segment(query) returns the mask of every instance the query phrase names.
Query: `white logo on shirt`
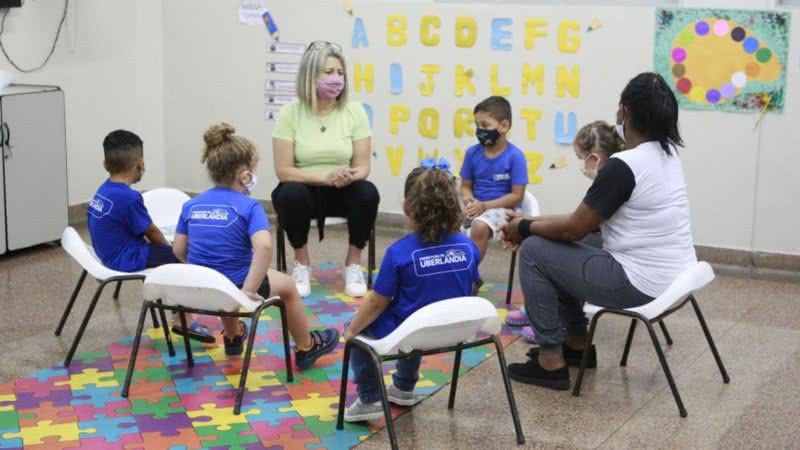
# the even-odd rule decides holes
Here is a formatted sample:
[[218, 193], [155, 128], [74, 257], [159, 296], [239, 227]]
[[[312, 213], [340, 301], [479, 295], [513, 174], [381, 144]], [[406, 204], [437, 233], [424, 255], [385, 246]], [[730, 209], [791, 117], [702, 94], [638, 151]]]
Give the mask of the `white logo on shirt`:
[[420, 267], [424, 268], [433, 267], [446, 264], [459, 263], [467, 261], [466, 255], [464, 251], [456, 249], [451, 249], [443, 253], [425, 256], [420, 258], [419, 261]]
[[511, 175], [508, 173], [503, 173], [501, 174], [494, 174], [493, 179], [494, 177], [494, 181], [506, 181], [511, 179]]
[[94, 217], [98, 219], [102, 218], [110, 213], [114, 205], [114, 202], [98, 193], [96, 193], [94, 197], [88, 201], [88, 213]]
[[219, 208], [217, 208], [210, 210], [191, 210], [191, 219], [196, 220], [206, 220], [223, 221], [227, 221], [229, 214], [227, 210]]

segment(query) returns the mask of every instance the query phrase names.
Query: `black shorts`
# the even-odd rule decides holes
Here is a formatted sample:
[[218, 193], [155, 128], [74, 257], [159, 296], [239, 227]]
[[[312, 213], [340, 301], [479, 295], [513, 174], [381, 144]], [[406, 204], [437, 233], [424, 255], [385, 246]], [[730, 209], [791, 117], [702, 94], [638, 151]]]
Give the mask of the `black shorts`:
[[[265, 299], [269, 298], [270, 296], [271, 287], [269, 281], [268, 275], [266, 276], [265, 276], [260, 286], [257, 291], [258, 294]], [[240, 289], [242, 289], [242, 286], [236, 286]]]

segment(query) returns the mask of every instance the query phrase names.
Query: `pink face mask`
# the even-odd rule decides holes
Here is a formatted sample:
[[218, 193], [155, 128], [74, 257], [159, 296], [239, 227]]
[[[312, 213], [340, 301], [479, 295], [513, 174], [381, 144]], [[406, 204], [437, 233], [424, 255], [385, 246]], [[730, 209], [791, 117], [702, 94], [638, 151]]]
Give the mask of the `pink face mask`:
[[344, 87], [344, 79], [341, 75], [332, 74], [322, 76], [316, 80], [317, 93], [319, 97], [329, 99], [335, 99], [340, 95]]

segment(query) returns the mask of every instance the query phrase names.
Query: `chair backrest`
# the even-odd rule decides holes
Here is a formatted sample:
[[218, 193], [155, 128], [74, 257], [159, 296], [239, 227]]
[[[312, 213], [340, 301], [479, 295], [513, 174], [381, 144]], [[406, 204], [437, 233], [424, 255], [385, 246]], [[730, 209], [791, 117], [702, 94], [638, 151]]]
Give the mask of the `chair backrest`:
[[105, 267], [97, 256], [92, 248], [84, 241], [73, 227], [67, 227], [62, 234], [61, 243], [63, 249], [85, 270], [94, 278], [100, 280], [104, 280], [113, 276], [124, 274]]
[[479, 297], [459, 297], [440, 301], [430, 304], [416, 311], [410, 316], [394, 331], [383, 339], [372, 341], [367, 340], [379, 354], [390, 354], [399, 351], [406, 352], [452, 346], [466, 341], [475, 337], [478, 332], [482, 332], [492, 335], [499, 333], [501, 326], [495, 306], [486, 299]]
[[524, 197], [520, 207], [521, 212], [527, 215], [534, 216], [540, 215], [540, 210], [538, 202], [533, 194], [527, 191], [525, 191]]
[[156, 226], [162, 229], [176, 226], [183, 206], [190, 198], [186, 193], [172, 188], [158, 188], [146, 192], [142, 194], [144, 203], [153, 222]]
[[145, 300], [153, 301], [160, 300], [165, 304], [214, 311], [234, 311], [241, 307], [252, 310], [256, 308], [259, 304], [251, 300], [226, 277], [219, 272], [206, 267], [189, 264], [167, 264], [154, 269], [147, 276], [144, 281], [143, 295]]
[[706, 262], [700, 261], [683, 271], [661, 295], [646, 305], [634, 308], [629, 308], [629, 310], [639, 313], [650, 319], [656, 317], [688, 297], [691, 293], [702, 288], [711, 282], [715, 277], [712, 267]]

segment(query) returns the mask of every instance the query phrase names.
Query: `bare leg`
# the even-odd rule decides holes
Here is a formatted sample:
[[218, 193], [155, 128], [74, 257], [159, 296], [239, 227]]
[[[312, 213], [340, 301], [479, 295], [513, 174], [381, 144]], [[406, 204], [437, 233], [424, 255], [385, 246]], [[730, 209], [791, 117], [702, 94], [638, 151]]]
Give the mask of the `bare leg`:
[[486, 223], [479, 221], [474, 221], [470, 229], [470, 238], [475, 243], [479, 250], [482, 261], [486, 253], [489, 239], [491, 238], [492, 232], [490, 228]]
[[306, 350], [312, 345], [308, 323], [303, 304], [293, 279], [289, 275], [269, 269], [268, 276], [270, 284], [270, 296], [279, 296], [283, 301], [285, 306], [289, 331], [293, 338], [296, 349], [302, 350]]
[[232, 338], [243, 334], [243, 329], [240, 324], [240, 319], [235, 317], [221, 317], [222, 322], [224, 327], [224, 332], [223, 332], [226, 337]]
[[348, 266], [352, 264], [358, 264], [360, 265], [362, 250], [352, 245], [349, 245], [347, 255], [345, 261], [345, 266]]
[[299, 263], [305, 266], [310, 266], [310, 258], [307, 244], [301, 248], [297, 249], [294, 249], [294, 260]]

